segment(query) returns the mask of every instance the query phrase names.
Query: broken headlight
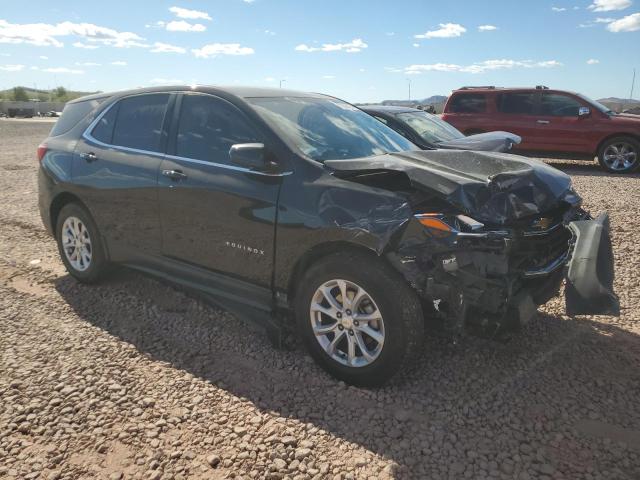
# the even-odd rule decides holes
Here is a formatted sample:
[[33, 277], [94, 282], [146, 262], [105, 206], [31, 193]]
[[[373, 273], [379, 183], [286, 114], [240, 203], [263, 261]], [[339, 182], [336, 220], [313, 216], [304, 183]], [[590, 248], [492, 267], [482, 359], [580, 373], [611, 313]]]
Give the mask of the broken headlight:
[[414, 216], [420, 223], [431, 231], [435, 235], [442, 237], [461, 232], [479, 232], [484, 228], [484, 224], [468, 216], [461, 214], [457, 215], [453, 214], [433, 213], [421, 213]]

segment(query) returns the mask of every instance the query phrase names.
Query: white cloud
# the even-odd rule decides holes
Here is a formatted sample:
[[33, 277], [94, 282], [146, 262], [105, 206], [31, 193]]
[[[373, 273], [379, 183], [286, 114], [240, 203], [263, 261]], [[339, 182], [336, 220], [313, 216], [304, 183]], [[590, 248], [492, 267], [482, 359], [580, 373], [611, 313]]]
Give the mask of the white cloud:
[[274, 82], [277, 80], [273, 77], [267, 77], [263, 79], [265, 80], [263, 81], [268, 82]]
[[409, 75], [415, 75], [430, 71], [447, 72], [455, 72], [470, 73], [474, 74], [483, 73], [487, 71], [518, 68], [549, 68], [561, 66], [560, 62], [553, 60], [534, 62], [530, 60], [524, 60], [520, 61], [505, 59], [498, 59], [494, 60], [488, 60], [467, 65], [449, 64], [444, 63], [428, 64], [416, 64], [406, 67], [402, 70], [386, 68], [388, 71], [397, 72], [399, 71]]
[[323, 75], [322, 78], [325, 79], [335, 79], [335, 76], [333, 75]]
[[265, 31], [264, 29], [264, 34], [271, 36], [275, 36], [276, 34], [276, 32], [266, 29]]
[[243, 0], [244, 2], [249, 4], [254, 3], [255, 0]]
[[552, 6], [551, 9], [552, 11], [557, 12], [563, 12], [567, 10], [565, 7], [560, 7]]
[[182, 47], [172, 45], [160, 42], [155, 42], [150, 52], [155, 53], [177, 53], [182, 54], [186, 53], [186, 49]]
[[420, 44], [418, 43], [413, 43], [412, 46], [416, 48], [419, 48], [420, 46]]
[[466, 28], [459, 24], [449, 23], [444, 24], [439, 24], [439, 29], [437, 30], [429, 31], [423, 34], [417, 34], [413, 36], [418, 39], [443, 38], [450, 38], [459, 37], [466, 32]]
[[593, 3], [587, 7], [589, 9], [595, 12], [601, 12], [621, 10], [628, 8], [632, 4], [632, 0], [593, 0]]
[[244, 47], [237, 43], [224, 44], [222, 43], [214, 43], [212, 44], [208, 44], [198, 49], [192, 49], [191, 51], [197, 58], [208, 58], [223, 55], [250, 55], [256, 52], [251, 47]]
[[92, 62], [76, 62], [75, 65], [78, 66], [101, 66], [101, 64], [100, 63]]
[[167, 85], [174, 84], [172, 85], [183, 84], [186, 82], [182, 81], [184, 80], [178, 79], [155, 78], [154, 78], [149, 81], [150, 85], [151, 84], [163, 85], [162, 84]]
[[9, 65], [0, 65], [0, 70], [2, 71], [13, 72], [17, 72], [22, 70], [26, 67], [24, 65], [16, 64], [10, 65], [12, 64], [7, 64]]
[[359, 52], [363, 49], [365, 49], [369, 46], [362, 39], [357, 38], [348, 43], [328, 44], [324, 44], [320, 47], [314, 47], [303, 44], [297, 45], [295, 48], [296, 51], [307, 52], [314, 52], [321, 51], [325, 52], [340, 51], [344, 51], [348, 53], [355, 53]]
[[607, 25], [607, 29], [612, 32], [616, 33], [623, 32], [628, 32], [640, 30], [640, 13], [634, 13], [612, 22]]
[[84, 70], [76, 69], [71, 69], [64, 67], [54, 67], [50, 68], [46, 68], [41, 70], [45, 72], [59, 74], [57, 73], [68, 74], [85, 74]]
[[0, 43], [12, 43], [16, 44], [25, 43], [40, 46], [51, 46], [60, 47], [65, 46], [59, 37], [75, 36], [80, 37], [90, 42], [119, 47], [141, 46], [144, 39], [132, 32], [120, 32], [113, 29], [88, 23], [75, 23], [67, 21], [53, 25], [44, 23], [30, 24], [12, 24], [4, 20], [0, 20]]
[[171, 31], [178, 32], [176, 31], [185, 32], [202, 32], [206, 30], [206, 28], [204, 25], [196, 23], [197, 24], [192, 24], [186, 21], [181, 20], [179, 21], [173, 21], [169, 22], [164, 25], [167, 31]]
[[595, 19], [595, 23], [610, 23], [615, 21], [615, 19], [610, 17], [604, 18], [599, 17]]
[[87, 44], [80, 42], [76, 42], [72, 44], [72, 45], [77, 48], [88, 49], [98, 49], [99, 47], [100, 46]]
[[179, 18], [190, 19], [196, 19], [213, 20], [208, 13], [202, 11], [194, 10], [187, 9], [175, 6], [173, 6], [168, 9], [173, 13]]
[[489, 31], [494, 31], [498, 29], [499, 28], [493, 25], [481, 25], [478, 27], [478, 31], [482, 32]]
[[49, 57], [42, 55], [41, 56], [40, 54], [39, 59], [45, 60], [48, 60]]
[[585, 62], [589, 65], [599, 64], [600, 62], [599, 60], [595, 59], [590, 59]]
[[114, 61], [109, 64], [116, 66], [127, 66], [127, 62], [123, 61]]

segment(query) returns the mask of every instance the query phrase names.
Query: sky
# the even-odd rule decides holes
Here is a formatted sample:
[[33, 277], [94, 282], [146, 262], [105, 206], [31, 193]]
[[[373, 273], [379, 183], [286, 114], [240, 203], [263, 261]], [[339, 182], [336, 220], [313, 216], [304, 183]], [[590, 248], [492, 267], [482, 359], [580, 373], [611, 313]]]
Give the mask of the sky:
[[165, 84], [201, 84], [266, 86], [327, 93], [355, 103], [397, 99], [420, 98], [443, 94], [464, 85], [530, 86], [541, 85], [580, 92], [594, 98], [629, 96], [634, 66], [639, 70], [634, 98], [640, 98], [640, 0], [492, 0], [321, 0], [175, 0], [90, 2], [75, 0], [23, 2], [0, 0], [0, 89], [21, 85], [46, 89], [61, 85], [71, 90], [106, 91]]

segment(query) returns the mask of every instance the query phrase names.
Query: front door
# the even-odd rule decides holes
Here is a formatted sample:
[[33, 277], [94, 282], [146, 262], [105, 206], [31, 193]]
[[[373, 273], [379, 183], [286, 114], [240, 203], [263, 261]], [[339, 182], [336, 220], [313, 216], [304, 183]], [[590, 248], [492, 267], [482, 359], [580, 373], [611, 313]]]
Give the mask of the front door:
[[232, 104], [215, 96], [197, 93], [181, 95], [176, 105], [177, 120], [167, 156], [160, 166], [159, 199], [163, 244], [163, 255], [172, 259], [227, 275], [264, 287], [270, 287], [273, 268], [277, 200], [282, 177], [249, 170], [231, 164], [229, 154], [231, 145], [246, 143], [260, 143], [264, 141], [246, 116]]
[[594, 121], [591, 116], [579, 117], [579, 108], [587, 105], [572, 96], [561, 93], [553, 93], [542, 92], [540, 106], [536, 120], [539, 136], [544, 138], [543, 150], [558, 152], [590, 152], [588, 137], [590, 131], [589, 124]]

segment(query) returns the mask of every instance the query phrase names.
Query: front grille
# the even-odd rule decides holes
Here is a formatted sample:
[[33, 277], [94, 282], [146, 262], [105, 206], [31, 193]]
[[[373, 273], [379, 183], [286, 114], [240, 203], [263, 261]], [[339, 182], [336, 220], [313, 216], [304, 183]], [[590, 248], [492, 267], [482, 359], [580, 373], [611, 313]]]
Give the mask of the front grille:
[[528, 231], [522, 232], [514, 243], [513, 255], [514, 263], [513, 267], [530, 271], [543, 269], [551, 264], [560, 257], [566, 254], [570, 247], [569, 243], [572, 237], [570, 232], [561, 222], [549, 227], [546, 231]]

